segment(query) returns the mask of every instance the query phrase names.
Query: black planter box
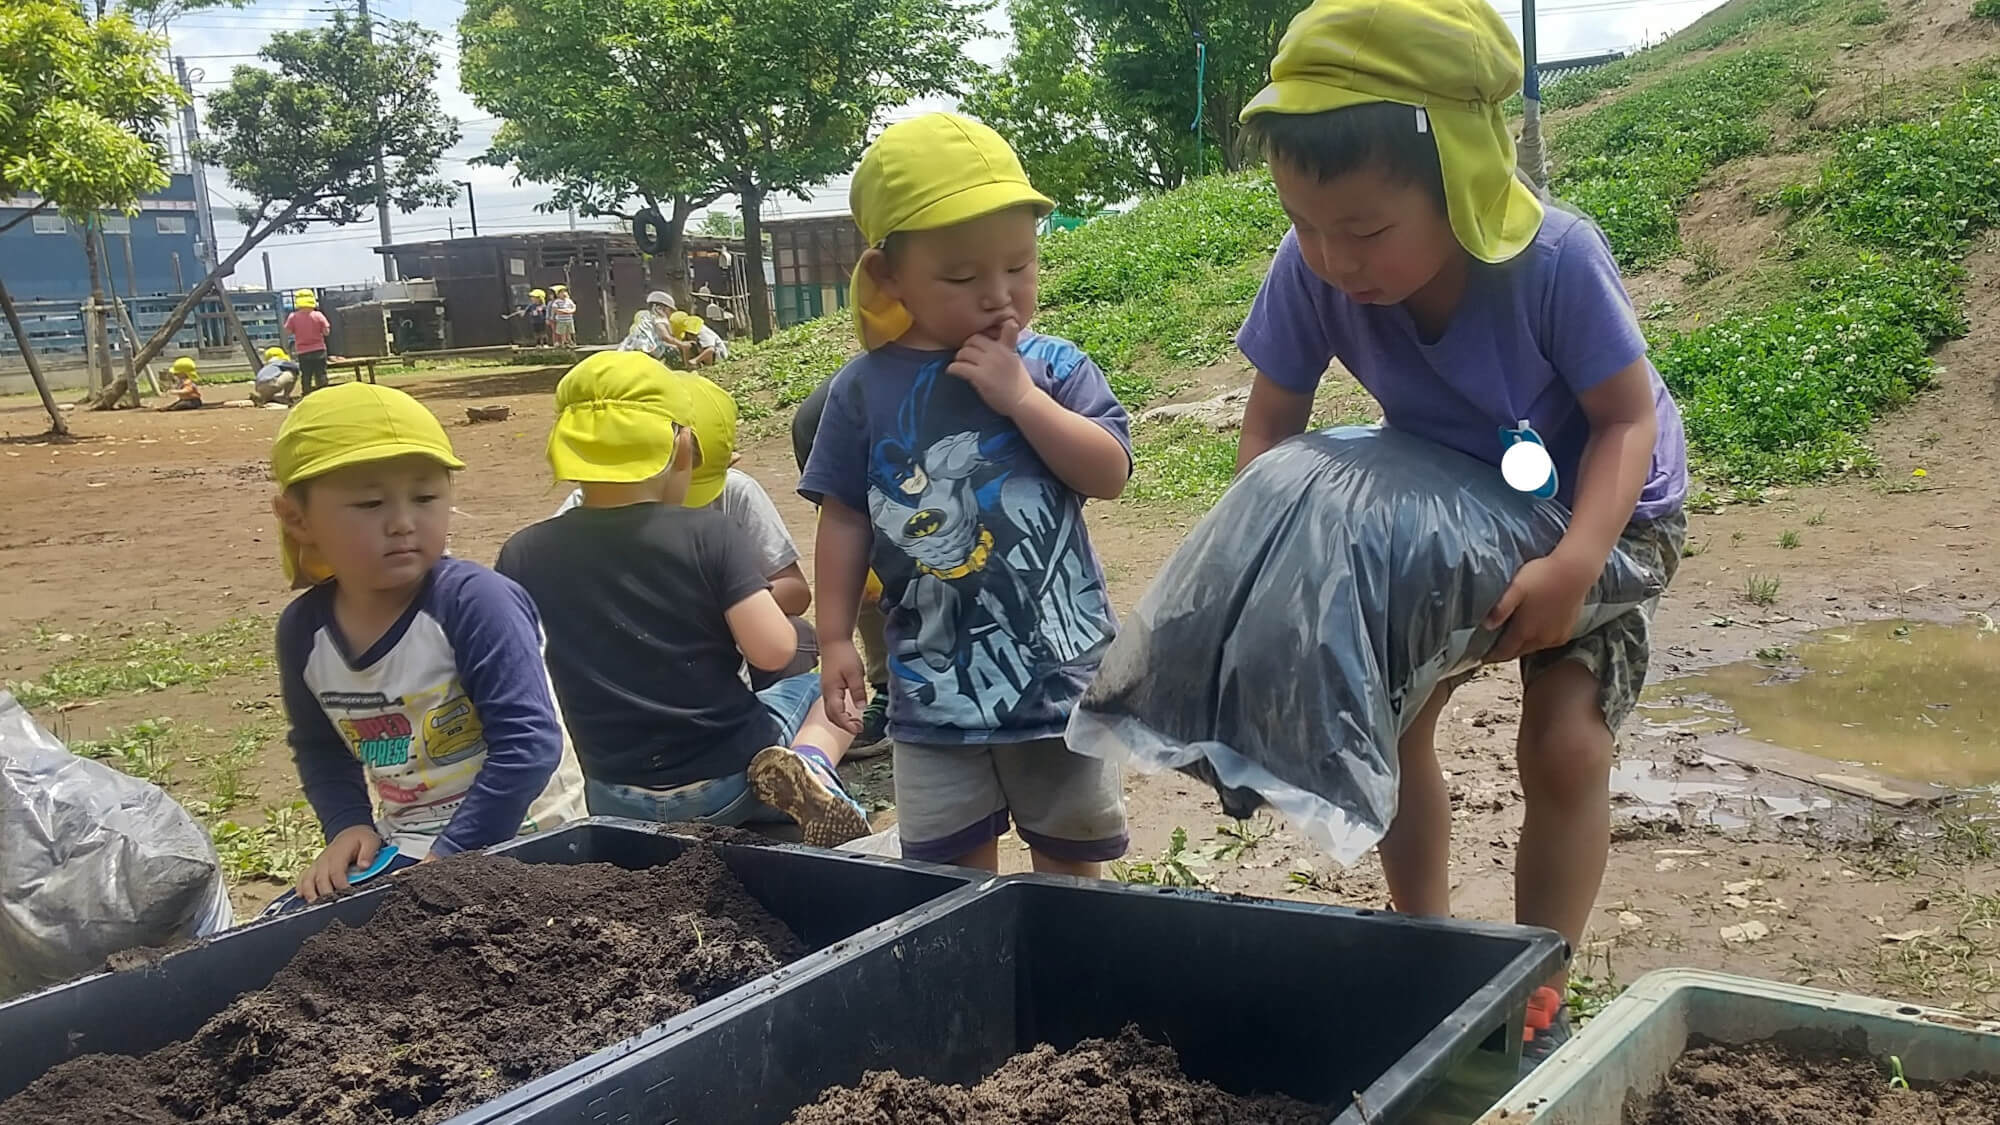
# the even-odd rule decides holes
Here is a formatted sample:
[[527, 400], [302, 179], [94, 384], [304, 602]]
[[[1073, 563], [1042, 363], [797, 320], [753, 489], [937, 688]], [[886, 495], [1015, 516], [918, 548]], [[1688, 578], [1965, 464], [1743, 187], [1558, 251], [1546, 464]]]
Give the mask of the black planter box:
[[[358, 926], [372, 916], [389, 887], [371, 888], [292, 915], [247, 924], [165, 957], [150, 967], [87, 976], [0, 1004], [0, 1100], [11, 1097], [52, 1067], [77, 1056], [93, 1053], [144, 1054], [191, 1035], [238, 996], [266, 986], [305, 940], [336, 921]], [[770, 982], [842, 954], [837, 947], [858, 932], [967, 885], [978, 873], [908, 862], [795, 847], [716, 844], [728, 866], [754, 896], [818, 951], [761, 982], [752, 982], [653, 1029], [530, 1083], [489, 1105], [496, 1109], [558, 1087], [687, 1020], [769, 990]], [[489, 849], [527, 862], [567, 864], [607, 862], [633, 870], [664, 864], [701, 841], [668, 834], [660, 826], [614, 818], [593, 818]], [[484, 1108], [458, 1120], [479, 1120]]]
[[1086, 1038], [1115, 1036], [1127, 1022], [1177, 1050], [1186, 1073], [1240, 1094], [1280, 1093], [1327, 1106], [1326, 1120], [1344, 1125], [1471, 1119], [1514, 1085], [1525, 999], [1559, 964], [1565, 948], [1559, 935], [1539, 929], [1405, 917], [1368, 911], [1024, 876], [928, 906], [875, 933], [848, 957], [800, 968], [771, 993], [673, 1033], [527, 1105], [458, 1121], [511, 1125], [779, 1125], [828, 1087], [855, 1084], [867, 1070], [884, 1069], [960, 1084], [973, 1084], [1015, 1054], [1045, 1041], [1066, 1049]]

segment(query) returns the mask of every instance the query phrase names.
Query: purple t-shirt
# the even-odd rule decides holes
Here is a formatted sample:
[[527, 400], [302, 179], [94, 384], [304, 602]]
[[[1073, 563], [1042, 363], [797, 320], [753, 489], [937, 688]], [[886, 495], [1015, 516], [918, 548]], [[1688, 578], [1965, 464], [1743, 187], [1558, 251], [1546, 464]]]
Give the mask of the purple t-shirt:
[[[1532, 243], [1517, 258], [1500, 265], [1473, 264], [1460, 305], [1440, 339], [1425, 342], [1405, 307], [1358, 304], [1313, 274], [1301, 255], [1295, 232], [1286, 235], [1236, 343], [1257, 370], [1286, 390], [1310, 394], [1336, 356], [1380, 404], [1387, 424], [1498, 466], [1504, 447], [1499, 431], [1527, 418], [1547, 445], [1559, 473], [1559, 501], [1570, 505], [1590, 425], [1577, 397], [1646, 355], [1647, 348], [1607, 243], [1593, 223], [1552, 207]], [[1686, 445], [1679, 412], [1658, 374], [1649, 368], [1659, 429], [1649, 475], [1633, 518], [1653, 519], [1679, 511], [1687, 490]]]

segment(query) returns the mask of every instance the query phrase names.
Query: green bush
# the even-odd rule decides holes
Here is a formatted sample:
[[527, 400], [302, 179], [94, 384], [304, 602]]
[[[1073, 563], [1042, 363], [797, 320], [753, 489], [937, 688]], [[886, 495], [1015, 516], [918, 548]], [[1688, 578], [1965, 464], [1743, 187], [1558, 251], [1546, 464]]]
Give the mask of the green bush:
[[1973, 234], [2000, 225], [2000, 81], [1967, 91], [1957, 102], [1939, 106], [1915, 120], [1847, 133], [1840, 138], [1834, 156], [1825, 164], [1816, 185], [1786, 189], [1780, 200], [1795, 209], [1816, 211], [1835, 231], [1859, 244], [1936, 257], [1957, 256]]
[[1964, 330], [1957, 311], [1957, 269], [1949, 264], [1890, 258], [1866, 252], [1848, 259], [1832, 258], [1806, 268], [1807, 296], [1654, 341], [1653, 359], [1680, 406], [1692, 452], [1706, 478], [1734, 484], [1765, 484], [1814, 479], [1855, 465], [1862, 457], [1858, 437], [1878, 414], [1904, 402], [1931, 377], [1929, 349], [1939, 340]]
[[820, 382], [833, 375], [859, 348], [848, 312], [843, 311], [789, 327], [761, 343], [737, 345], [728, 361], [718, 365], [713, 374], [717, 381], [729, 387], [743, 417], [752, 420], [769, 415], [773, 408], [793, 405], [804, 400]]
[[1810, 72], [1795, 54], [1777, 50], [1747, 50], [1721, 56], [1670, 76], [1645, 89], [1624, 96], [1560, 127], [1551, 140], [1560, 161], [1550, 189], [1592, 216], [1603, 227], [1622, 268], [1637, 270], [1671, 255], [1679, 243], [1676, 210], [1707, 172], [1723, 162], [1763, 150], [1771, 132], [1759, 119], [1763, 111], [1788, 92], [1803, 87]]
[[1260, 171], [1196, 179], [1177, 190], [1144, 200], [1127, 213], [1101, 218], [1071, 231], [1053, 233], [1042, 241], [1041, 302], [1050, 309], [1086, 301], [1120, 302], [1163, 295], [1172, 284], [1198, 279], [1206, 270], [1269, 254], [1289, 226], [1267, 173]]
[[1974, 17], [2000, 21], [2000, 0], [1975, 0], [1970, 11]]

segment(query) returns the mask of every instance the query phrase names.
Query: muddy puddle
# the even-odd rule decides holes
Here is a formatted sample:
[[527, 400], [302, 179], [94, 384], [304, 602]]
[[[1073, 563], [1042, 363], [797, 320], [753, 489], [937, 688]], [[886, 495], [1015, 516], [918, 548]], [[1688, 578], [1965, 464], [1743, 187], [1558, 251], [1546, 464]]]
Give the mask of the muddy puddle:
[[1661, 683], [1647, 690], [1640, 715], [1653, 732], [1732, 733], [1836, 762], [1856, 763], [1898, 778], [1987, 795], [2000, 790], [2000, 633], [1981, 615], [1960, 624], [1888, 621], [1818, 631], [1786, 647], [1761, 650], [1756, 658]]

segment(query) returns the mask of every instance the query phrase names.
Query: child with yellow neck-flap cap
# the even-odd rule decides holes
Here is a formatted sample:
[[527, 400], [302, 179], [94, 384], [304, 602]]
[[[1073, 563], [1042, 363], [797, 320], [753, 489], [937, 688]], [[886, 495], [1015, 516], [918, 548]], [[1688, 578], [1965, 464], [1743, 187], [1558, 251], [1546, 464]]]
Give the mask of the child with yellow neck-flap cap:
[[932, 114], [889, 126], [867, 150], [854, 177], [850, 208], [868, 246], [853, 274], [853, 304], [864, 351], [834, 377], [799, 490], [822, 508], [816, 559], [825, 700], [830, 714], [858, 733], [868, 684], [851, 637], [869, 567], [880, 577], [889, 653], [888, 733], [893, 742], [899, 831], [904, 856], [996, 869], [998, 838], [1013, 821], [1039, 870], [1091, 875], [1128, 845], [1116, 767], [1070, 752], [1063, 739], [1068, 718], [1116, 628], [1083, 517], [1084, 498], [1118, 496], [1130, 473], [1129, 421], [1100, 370], [1075, 344], [1028, 330], [1036, 309], [1037, 223], [1052, 205], [1033, 189], [1014, 154], [991, 128], [953, 114]]
[[[1318, 381], [1336, 356], [1380, 403], [1386, 423], [1484, 460], [1515, 487], [1568, 505], [1572, 522], [1556, 550], [1522, 567], [1485, 623], [1503, 631], [1490, 659], [1520, 659], [1524, 688], [1517, 755], [1527, 809], [1516, 866], [1517, 918], [1581, 940], [1607, 860], [1612, 734], [1629, 714], [1647, 672], [1650, 606], [1569, 641], [1583, 599], [1618, 546], [1664, 587], [1674, 574], [1685, 533], [1686, 452], [1680, 415], [1655, 370], [1604, 236], [1582, 216], [1549, 207], [1518, 176], [1502, 103], [1521, 88], [1521, 54], [1500, 17], [1481, 0], [1319, 0], [1293, 19], [1271, 66], [1271, 82], [1242, 113], [1247, 134], [1262, 144], [1291, 224], [1237, 343], [1258, 371], [1243, 423], [1239, 466], [1307, 426]], [[1413, 704], [1401, 737], [1399, 811], [1379, 849], [1395, 907], [1411, 913], [1448, 914], [1450, 805], [1434, 750], [1434, 726], [1453, 684]], [[1569, 1036], [1559, 977], [1535, 996], [1524, 1057], [1532, 1064]]]
[[583, 815], [583, 778], [565, 739], [542, 659], [542, 637], [536, 608], [520, 586], [482, 566], [446, 555], [454, 471], [463, 469], [436, 417], [406, 393], [387, 387], [350, 382], [305, 397], [284, 420], [271, 453], [282, 563], [299, 596], [280, 615], [277, 633], [278, 666], [292, 749], [304, 792], [319, 819], [328, 845], [274, 912], [340, 892], [357, 875], [480, 848]]

